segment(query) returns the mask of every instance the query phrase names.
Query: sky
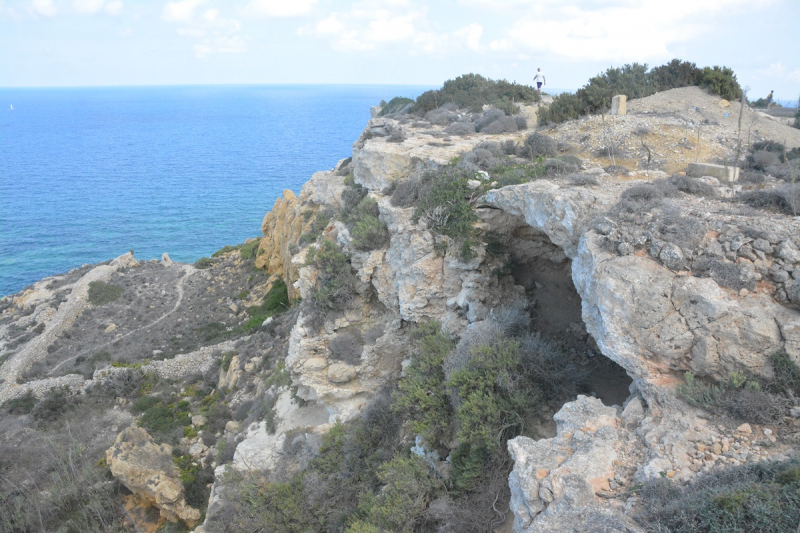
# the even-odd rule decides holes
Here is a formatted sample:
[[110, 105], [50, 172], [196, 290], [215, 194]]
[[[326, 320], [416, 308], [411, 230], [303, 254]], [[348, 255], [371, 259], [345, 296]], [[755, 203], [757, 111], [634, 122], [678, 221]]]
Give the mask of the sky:
[[798, 100], [800, 89], [800, 0], [435, 0], [174, 0], [0, 0], [0, 87], [196, 84], [405, 84], [438, 86], [446, 80], [471, 71], [495, 79], [531, 83], [537, 66], [546, 74], [548, 87], [574, 90], [607, 67], [636, 62], [657, 66], [676, 57], [699, 65], [725, 65], [734, 69], [741, 84], [750, 88], [751, 100], [775, 90], [777, 99]]

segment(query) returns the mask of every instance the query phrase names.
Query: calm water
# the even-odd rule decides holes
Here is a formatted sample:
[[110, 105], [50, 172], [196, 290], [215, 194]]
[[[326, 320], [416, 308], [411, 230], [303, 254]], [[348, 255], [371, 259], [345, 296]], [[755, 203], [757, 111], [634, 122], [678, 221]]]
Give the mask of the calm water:
[[191, 262], [220, 248], [260, 234], [260, 223], [284, 188], [298, 191], [314, 172], [332, 168], [339, 159], [351, 156], [352, 146], [369, 118], [369, 107], [398, 95], [415, 97], [428, 87], [394, 86], [187, 86], [175, 87], [0, 89], [0, 296], [14, 292], [43, 277], [67, 271], [82, 264], [107, 260], [133, 249], [138, 259], [158, 258], [166, 250], [174, 260]]

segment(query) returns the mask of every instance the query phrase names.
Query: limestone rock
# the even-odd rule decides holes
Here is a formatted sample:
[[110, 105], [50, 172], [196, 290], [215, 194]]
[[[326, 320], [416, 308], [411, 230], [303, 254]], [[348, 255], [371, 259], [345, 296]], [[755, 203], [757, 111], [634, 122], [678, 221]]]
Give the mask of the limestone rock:
[[564, 188], [553, 182], [539, 180], [526, 184], [489, 191], [486, 195], [487, 204], [524, 219], [528, 225], [545, 233], [554, 244], [561, 248], [568, 257], [572, 258], [577, 255], [578, 245], [581, 236], [591, 221], [608, 208], [615, 200], [612, 195], [599, 191], [580, 188]]
[[168, 267], [172, 266], [173, 262], [169, 256], [167, 252], [164, 252], [161, 257], [161, 262], [163, 266]]
[[611, 115], [627, 115], [627, 95], [616, 95], [612, 97], [611, 108]]
[[796, 247], [792, 241], [787, 239], [780, 243], [775, 251], [776, 255], [788, 263], [795, 263], [800, 262], [800, 250]]
[[356, 374], [355, 369], [350, 365], [343, 363], [335, 363], [328, 366], [327, 377], [328, 381], [339, 384], [349, 382], [356, 378]]
[[596, 504], [595, 492], [609, 489], [608, 480], [614, 477], [613, 465], [617, 457], [616, 447], [619, 439], [617, 428], [616, 410], [603, 405], [599, 399], [579, 395], [576, 401], [565, 404], [554, 417], [558, 428], [557, 437], [535, 441], [526, 437], [518, 437], [508, 442], [508, 449], [515, 465], [508, 479], [511, 490], [510, 507], [515, 516], [514, 531], [539, 531], [535, 525], [541, 521], [540, 513], [554, 517]]
[[752, 294], [742, 297], [727, 292], [710, 279], [678, 275], [649, 258], [633, 255], [618, 257], [603, 249], [598, 235], [588, 232], [581, 241], [579, 252], [572, 265], [575, 286], [583, 301], [582, 314], [588, 330], [604, 353], [626, 369], [643, 392], [649, 390], [648, 384], [662, 386], [671, 382], [662, 378], [666, 369], [683, 369], [722, 380], [737, 370], [764, 374], [769, 372], [767, 355], [783, 348], [786, 344], [774, 317], [782, 316], [788, 325], [800, 319], [800, 315], [788, 311], [764, 294]]
[[200, 520], [200, 511], [187, 505], [184, 498], [184, 490], [179, 471], [172, 460], [172, 447], [166, 444], [157, 445], [144, 428], [129, 427], [119, 434], [114, 444], [106, 453], [106, 459], [112, 474], [134, 493], [144, 498], [160, 509], [161, 515], [173, 522], [182, 520], [192, 527]]

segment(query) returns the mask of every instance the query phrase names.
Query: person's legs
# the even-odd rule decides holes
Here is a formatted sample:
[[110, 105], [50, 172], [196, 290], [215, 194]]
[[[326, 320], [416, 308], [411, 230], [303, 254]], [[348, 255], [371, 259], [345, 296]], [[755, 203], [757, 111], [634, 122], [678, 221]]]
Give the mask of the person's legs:
[[537, 88], [540, 93], [541, 93], [542, 82], [537, 82]]

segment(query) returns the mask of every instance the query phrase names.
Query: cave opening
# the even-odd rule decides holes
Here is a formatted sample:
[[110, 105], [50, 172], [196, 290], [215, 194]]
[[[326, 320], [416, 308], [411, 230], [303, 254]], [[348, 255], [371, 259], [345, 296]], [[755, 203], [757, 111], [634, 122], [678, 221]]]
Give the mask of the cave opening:
[[622, 405], [629, 396], [632, 380], [621, 366], [603, 354], [587, 330], [581, 314], [581, 299], [572, 281], [572, 261], [544, 234], [524, 223], [503, 236], [498, 244], [500, 249], [509, 256], [509, 272], [517, 285], [523, 286], [533, 321], [533, 329], [562, 347], [568, 362], [585, 371], [586, 376], [579, 385], [580, 393], [598, 397], [606, 406]]

